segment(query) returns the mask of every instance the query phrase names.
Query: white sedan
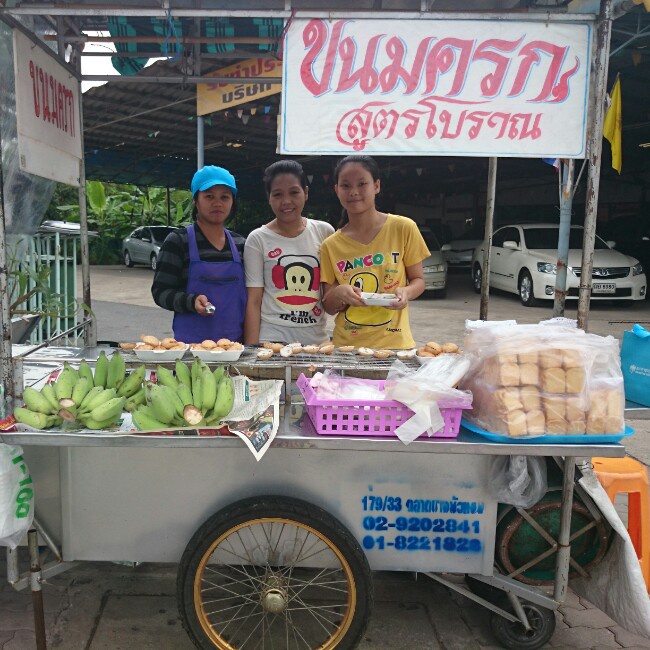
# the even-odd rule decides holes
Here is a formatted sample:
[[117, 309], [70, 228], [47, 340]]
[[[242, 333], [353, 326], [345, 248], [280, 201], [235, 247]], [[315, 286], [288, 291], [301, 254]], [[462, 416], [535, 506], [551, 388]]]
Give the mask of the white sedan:
[[[554, 224], [527, 224], [506, 226], [495, 231], [492, 240], [490, 267], [490, 286], [517, 294], [524, 306], [532, 306], [536, 300], [550, 300], [554, 299], [559, 226]], [[645, 300], [647, 283], [643, 267], [636, 259], [613, 249], [614, 242], [606, 242], [596, 235], [593, 263], [591, 299], [624, 300]], [[578, 298], [581, 267], [583, 231], [582, 227], [573, 226], [570, 233], [567, 278], [567, 299]], [[483, 242], [474, 251], [472, 262], [472, 276], [474, 289], [479, 294], [481, 289], [483, 257], [485, 247]]]

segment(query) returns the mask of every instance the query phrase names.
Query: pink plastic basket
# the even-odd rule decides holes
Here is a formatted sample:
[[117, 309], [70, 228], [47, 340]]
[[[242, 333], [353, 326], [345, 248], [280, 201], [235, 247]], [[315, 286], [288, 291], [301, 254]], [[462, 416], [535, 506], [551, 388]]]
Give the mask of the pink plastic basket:
[[[348, 403], [343, 401], [320, 399], [312, 387], [308, 378], [302, 373], [296, 383], [304, 398], [308, 414], [318, 434], [346, 436], [397, 437], [393, 431], [413, 415], [413, 411], [401, 403], [393, 400], [355, 400]], [[463, 408], [450, 407], [440, 404], [440, 408], [445, 424], [443, 429], [433, 434], [433, 438], [452, 438], [457, 436], [459, 432]], [[384, 387], [384, 380], [367, 380], [356, 379], [353, 381], [376, 385], [381, 391]]]

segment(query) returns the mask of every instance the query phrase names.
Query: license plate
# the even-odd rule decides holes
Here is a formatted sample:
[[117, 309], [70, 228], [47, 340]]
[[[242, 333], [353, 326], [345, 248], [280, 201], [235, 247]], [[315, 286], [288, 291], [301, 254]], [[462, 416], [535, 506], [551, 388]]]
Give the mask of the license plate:
[[592, 283], [592, 289], [593, 293], [610, 294], [614, 294], [616, 291], [616, 287], [615, 283]]

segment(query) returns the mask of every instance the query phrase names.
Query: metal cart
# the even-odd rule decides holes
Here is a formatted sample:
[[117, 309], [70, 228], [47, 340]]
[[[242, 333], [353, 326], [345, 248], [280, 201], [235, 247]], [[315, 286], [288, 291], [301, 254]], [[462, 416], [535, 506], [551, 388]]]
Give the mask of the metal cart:
[[[278, 435], [260, 463], [256, 462], [239, 438], [142, 435], [112, 436], [2, 433], [3, 442], [22, 445], [38, 497], [37, 521], [45, 539], [62, 558], [43, 569], [46, 576], [63, 570], [73, 561], [179, 562], [177, 597], [185, 629], [199, 648], [259, 648], [261, 638], [284, 648], [354, 648], [361, 639], [373, 606], [372, 570], [421, 572], [493, 610], [493, 629], [505, 648], [539, 648], [552, 636], [555, 623], [553, 610], [563, 601], [569, 580], [571, 541], [582, 532], [571, 529], [576, 461], [593, 456], [624, 456], [622, 444], [498, 444], [463, 429], [456, 440], [421, 439], [407, 446], [395, 439], [318, 436], [293, 395], [286, 400]], [[559, 532], [545, 554], [555, 565], [553, 594], [511, 578], [494, 568], [498, 505], [486, 490], [490, 457], [511, 454], [555, 457], [563, 470]], [[8, 579], [19, 589], [30, 582], [18, 574], [17, 553], [8, 553]], [[449, 574], [467, 574], [468, 589], [444, 576]]]

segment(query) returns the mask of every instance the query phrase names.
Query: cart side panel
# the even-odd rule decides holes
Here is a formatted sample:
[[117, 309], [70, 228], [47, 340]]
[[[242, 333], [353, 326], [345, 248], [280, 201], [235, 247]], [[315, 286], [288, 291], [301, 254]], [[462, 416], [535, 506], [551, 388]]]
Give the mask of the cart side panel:
[[416, 571], [492, 573], [497, 504], [485, 493], [488, 456], [407, 452], [358, 452], [337, 450], [272, 448], [258, 464], [245, 448], [215, 448], [192, 449], [71, 447], [62, 454], [64, 533], [64, 559], [69, 560], [107, 560], [177, 562], [194, 531], [215, 512], [238, 500], [255, 495], [278, 494], [302, 498], [320, 506], [342, 521], [362, 545], [373, 569]]

